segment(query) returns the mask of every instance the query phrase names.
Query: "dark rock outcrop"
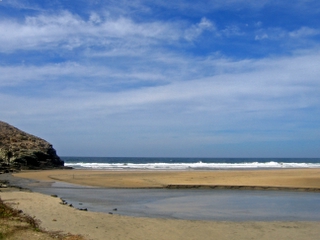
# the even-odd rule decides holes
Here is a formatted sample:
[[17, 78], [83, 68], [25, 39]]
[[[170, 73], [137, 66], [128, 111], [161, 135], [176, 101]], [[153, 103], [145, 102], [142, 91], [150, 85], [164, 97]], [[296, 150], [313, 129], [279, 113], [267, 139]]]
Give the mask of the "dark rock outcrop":
[[8, 171], [26, 169], [44, 169], [61, 168], [64, 166], [64, 162], [60, 159], [52, 145], [46, 141], [40, 138], [24, 132], [4, 122], [0, 121], [0, 170], [4, 171]]

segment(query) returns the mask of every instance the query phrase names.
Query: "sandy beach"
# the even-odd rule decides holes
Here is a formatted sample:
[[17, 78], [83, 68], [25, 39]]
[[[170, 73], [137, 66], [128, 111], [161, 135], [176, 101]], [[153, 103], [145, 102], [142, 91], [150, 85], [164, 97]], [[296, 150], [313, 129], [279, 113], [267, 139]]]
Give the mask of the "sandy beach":
[[[89, 239], [318, 239], [320, 235], [320, 222], [234, 222], [198, 221], [129, 217], [109, 214], [80, 211], [69, 206], [60, 204], [61, 199], [41, 194], [19, 191], [11, 191], [9, 192], [0, 192], [1, 199], [28, 214], [35, 217], [41, 221], [41, 227], [51, 231], [60, 231], [75, 234], [80, 234]], [[85, 185], [118, 188], [162, 188], [170, 185], [187, 187], [196, 186], [235, 186], [264, 187], [275, 189], [289, 188], [302, 190], [313, 191], [320, 189], [320, 169], [289, 169], [291, 170], [223, 171], [182, 171], [178, 172], [164, 171], [116, 171], [108, 172], [104, 171], [66, 170], [32, 171], [17, 173], [16, 176], [44, 181], [62, 181]]]
[[14, 175], [18, 177], [34, 179], [42, 181], [60, 181], [82, 185], [103, 187], [112, 188], [162, 188], [170, 186], [183, 187], [212, 187], [216, 186], [225, 187], [250, 187], [255, 188], [259, 187], [263, 188], [281, 189], [286, 188], [306, 190], [320, 190], [320, 169], [286, 169], [278, 170], [234, 170], [212, 171], [121, 171], [77, 170], [58, 170], [36, 171], [26, 171]]

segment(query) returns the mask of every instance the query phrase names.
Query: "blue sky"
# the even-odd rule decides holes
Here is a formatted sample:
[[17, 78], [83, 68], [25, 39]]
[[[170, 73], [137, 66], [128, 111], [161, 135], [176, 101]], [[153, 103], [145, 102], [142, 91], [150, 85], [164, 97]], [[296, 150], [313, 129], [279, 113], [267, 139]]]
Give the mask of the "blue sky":
[[153, 0], [70, 1], [66, 0], [39, 1], [1, 0], [0, 8], [0, 119], [51, 142], [60, 156], [206, 157], [320, 157], [320, 2], [316, 0], [261, 0], [173, 1]]

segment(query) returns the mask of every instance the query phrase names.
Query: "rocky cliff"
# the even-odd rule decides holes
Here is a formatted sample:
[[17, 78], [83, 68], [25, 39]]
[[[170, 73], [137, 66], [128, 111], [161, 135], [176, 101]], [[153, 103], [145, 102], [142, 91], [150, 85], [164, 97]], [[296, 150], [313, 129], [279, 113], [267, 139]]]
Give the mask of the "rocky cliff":
[[64, 166], [64, 162], [60, 159], [52, 145], [46, 141], [40, 138], [24, 132], [4, 122], [0, 121], [0, 171], [8, 171], [13, 169], [17, 170], [26, 169], [41, 169], [60, 168]]

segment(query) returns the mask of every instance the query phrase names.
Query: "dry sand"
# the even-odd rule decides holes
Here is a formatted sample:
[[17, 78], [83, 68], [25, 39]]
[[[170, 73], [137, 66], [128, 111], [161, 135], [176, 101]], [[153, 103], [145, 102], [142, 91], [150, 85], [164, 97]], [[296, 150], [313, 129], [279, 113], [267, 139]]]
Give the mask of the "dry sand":
[[219, 171], [130, 171], [105, 171], [83, 170], [62, 170], [32, 171], [22, 172], [14, 175], [19, 177], [35, 179], [45, 181], [61, 181], [83, 185], [95, 186], [113, 188], [161, 188], [169, 186], [191, 187], [194, 186], [219, 186], [230, 187], [239, 186], [281, 188], [297, 188], [315, 190], [320, 190], [320, 169], [285, 169], [283, 170], [241, 170]]
[[[22, 192], [16, 191], [14, 192], [0, 192], [0, 196], [5, 202], [13, 204], [17, 208], [41, 221], [41, 226], [48, 230], [68, 232], [75, 234], [81, 234], [88, 239], [182, 239], [260, 239], [319, 239], [320, 233], [320, 222], [233, 222], [199, 221], [146, 218], [140, 218], [80, 211], [59, 203], [60, 199], [36, 193]], [[306, 170], [230, 171], [212, 172], [198, 171], [164, 172], [136, 171], [114, 172], [70, 170], [23, 172], [16, 176], [48, 181], [58, 180], [86, 185], [116, 187], [163, 187], [171, 184], [178, 185], [221, 185], [285, 187], [320, 189], [320, 169], [304, 169]]]

